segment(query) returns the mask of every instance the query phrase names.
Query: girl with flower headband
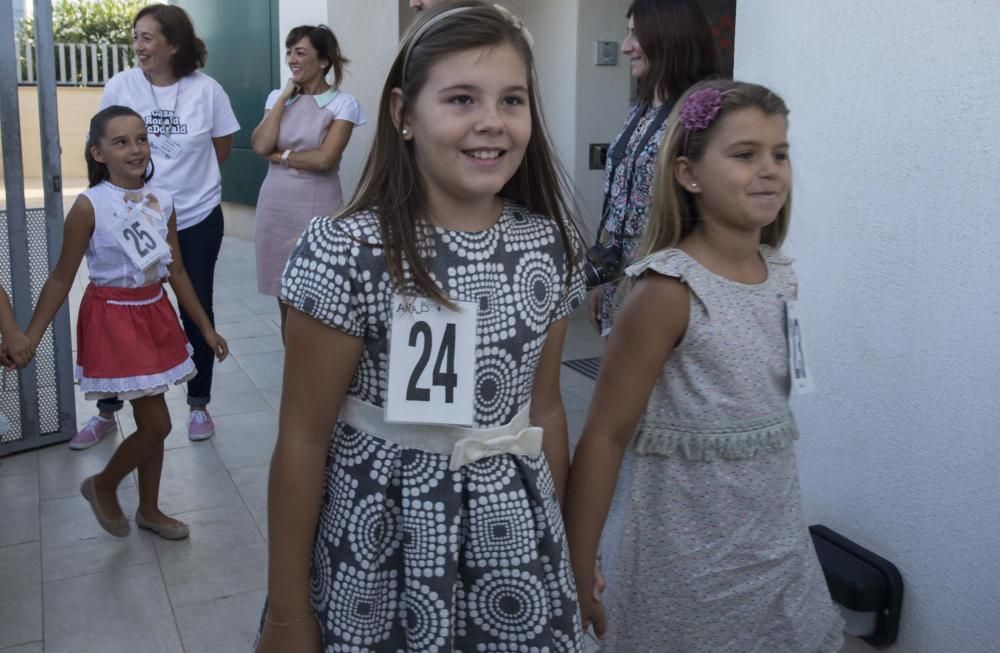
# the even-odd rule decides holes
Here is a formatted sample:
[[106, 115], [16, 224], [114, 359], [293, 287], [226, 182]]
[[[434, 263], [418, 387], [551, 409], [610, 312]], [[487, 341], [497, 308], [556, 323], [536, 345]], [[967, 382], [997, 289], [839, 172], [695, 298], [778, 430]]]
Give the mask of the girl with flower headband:
[[[820, 653], [838, 651], [842, 643], [842, 620], [833, 606], [801, 512], [794, 441], [799, 435], [788, 404], [795, 334], [785, 326], [794, 310], [797, 286], [790, 259], [778, 249], [788, 230], [791, 174], [787, 138], [787, 108], [781, 98], [761, 85], [712, 80], [695, 85], [679, 100], [659, 159], [653, 204], [641, 251], [643, 257], [626, 269], [634, 284], [612, 332], [568, 485], [566, 520], [584, 627], [593, 626], [608, 651], [683, 651], [687, 653], [742, 653], [749, 651]], [[595, 558], [625, 449], [631, 449], [633, 464], [626, 486], [619, 485], [625, 526], [617, 537], [618, 556], [603, 567], [616, 598], [607, 612], [590, 594]]]
[[281, 298], [288, 304], [285, 375], [277, 441], [270, 470], [268, 598], [257, 653], [280, 651], [581, 651], [578, 610], [559, 504], [568, 470], [566, 422], [559, 389], [559, 368], [568, 315], [584, 299], [575, 235], [539, 111], [531, 48], [522, 26], [490, 5], [467, 0], [450, 2], [421, 13], [405, 37], [383, 88], [374, 142], [355, 195], [339, 216], [315, 218], [293, 251], [283, 275]]

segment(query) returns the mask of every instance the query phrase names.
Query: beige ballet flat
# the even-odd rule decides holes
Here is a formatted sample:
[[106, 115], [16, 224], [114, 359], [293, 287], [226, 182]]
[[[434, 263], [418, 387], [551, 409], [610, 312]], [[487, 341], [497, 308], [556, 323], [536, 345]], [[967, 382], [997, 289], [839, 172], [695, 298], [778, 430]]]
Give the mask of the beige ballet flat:
[[135, 515], [135, 523], [141, 528], [152, 531], [164, 539], [173, 540], [180, 540], [189, 537], [189, 526], [175, 519], [171, 524], [162, 524], [151, 522], [145, 519], [137, 508]]
[[100, 526], [106, 531], [112, 535], [118, 537], [123, 537], [127, 536], [130, 530], [129, 524], [126, 518], [122, 517], [116, 520], [112, 520], [105, 517], [101, 512], [96, 499], [96, 493], [94, 485], [95, 476], [92, 476], [85, 479], [80, 486], [81, 493], [88, 502]]

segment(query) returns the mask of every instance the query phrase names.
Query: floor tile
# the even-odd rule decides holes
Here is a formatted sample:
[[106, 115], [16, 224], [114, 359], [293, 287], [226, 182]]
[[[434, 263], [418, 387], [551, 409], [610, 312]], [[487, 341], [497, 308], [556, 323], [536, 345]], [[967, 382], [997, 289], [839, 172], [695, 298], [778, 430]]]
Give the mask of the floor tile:
[[191, 536], [187, 540], [172, 542], [158, 539], [155, 544], [170, 600], [175, 609], [181, 606], [215, 600], [243, 592], [266, 589], [267, 550], [256, 524], [241, 500], [224, 505], [177, 515], [191, 526]]
[[576, 394], [581, 394], [579, 389], [583, 388], [584, 392], [591, 393], [596, 382], [588, 377], [567, 367], [563, 366], [560, 375], [562, 387], [573, 390]]
[[582, 397], [578, 394], [567, 388], [563, 387], [561, 390], [562, 399], [565, 412], [569, 413], [587, 409], [589, 404], [589, 400]]
[[251, 378], [258, 388], [281, 387], [284, 364], [284, 356], [282, 351], [270, 352], [244, 355], [239, 357], [239, 364]]
[[227, 358], [221, 362], [217, 361], [215, 362], [213, 372], [213, 385], [216, 378], [231, 374], [244, 373], [244, 371], [234, 356], [227, 356]]
[[246, 653], [250, 651], [256, 636], [266, 592], [259, 590], [227, 597], [204, 603], [198, 603], [175, 608], [175, 615], [186, 653]]
[[0, 649], [0, 653], [44, 653], [43, 643], [40, 641]]
[[[79, 486], [84, 479], [101, 471], [107, 463], [120, 440], [120, 435], [106, 436], [100, 443], [85, 450], [78, 451], [69, 449], [65, 443], [48, 447], [39, 451], [39, 467], [41, 483], [41, 501], [79, 495]], [[120, 485], [119, 490], [134, 486], [135, 482], [133, 476], [129, 474]]]
[[253, 317], [255, 314], [247, 304], [237, 297], [233, 296], [228, 296], [216, 292], [213, 309], [216, 320], [224, 322], [229, 321], [234, 321], [239, 319]]
[[152, 563], [104, 571], [94, 574], [46, 583], [44, 590], [45, 648], [47, 653], [78, 653], [82, 651], [103, 651], [155, 653], [182, 653], [182, 649], [158, 564]]
[[4, 588], [0, 593], [0, 648], [32, 642], [42, 639], [43, 633], [42, 604], [41, 561], [40, 545], [37, 541], [29, 543], [0, 547], [0, 588]]
[[135, 526], [133, 519], [138, 502], [138, 496], [133, 492], [121, 492], [120, 497], [122, 508], [130, 522], [131, 532], [124, 538], [113, 537], [101, 528], [87, 502], [82, 496], [59, 499], [43, 502], [41, 506], [42, 538], [42, 551], [44, 582], [65, 579], [112, 569], [132, 566], [157, 561], [151, 535]]
[[231, 475], [239, 493], [254, 519], [262, 534], [266, 539], [267, 531], [267, 495], [268, 479], [270, 464], [248, 467], [232, 470]]
[[262, 388], [258, 390], [264, 397], [268, 403], [273, 409], [276, 415], [280, 415], [281, 387], [276, 387], [274, 388]]
[[37, 473], [38, 468], [37, 461], [37, 451], [29, 451], [9, 456], [0, 459], [0, 477], [10, 476], [22, 474]]
[[270, 332], [268, 335], [234, 339], [228, 340], [231, 354], [236, 355], [238, 358], [247, 354], [253, 354], [267, 352], [277, 352], [285, 350], [281, 337]]
[[275, 334], [270, 321], [266, 317], [254, 316], [252, 317], [226, 322], [216, 321], [216, 329], [232, 346], [232, 341], [238, 339], [272, 335]]
[[586, 410], [567, 413], [567, 423], [568, 437], [571, 449], [575, 449], [575, 447], [581, 437], [587, 414]]
[[238, 496], [235, 487], [218, 453], [209, 440], [193, 446], [168, 450], [165, 455], [160, 490], [160, 509], [167, 514], [173, 515], [238, 501]]
[[39, 521], [39, 486], [37, 473], [0, 477], [0, 546], [25, 543], [38, 540], [40, 536]]
[[213, 384], [212, 399], [208, 409], [216, 423], [216, 428], [218, 432], [218, 418], [223, 416], [240, 414], [262, 410], [271, 411], [270, 405], [252, 381], [246, 374], [223, 377]]
[[267, 406], [268, 410], [262, 412], [246, 413], [219, 417], [216, 421], [216, 434], [213, 443], [228, 470], [251, 466], [255, 466], [269, 463], [277, 437], [278, 423], [276, 413]]

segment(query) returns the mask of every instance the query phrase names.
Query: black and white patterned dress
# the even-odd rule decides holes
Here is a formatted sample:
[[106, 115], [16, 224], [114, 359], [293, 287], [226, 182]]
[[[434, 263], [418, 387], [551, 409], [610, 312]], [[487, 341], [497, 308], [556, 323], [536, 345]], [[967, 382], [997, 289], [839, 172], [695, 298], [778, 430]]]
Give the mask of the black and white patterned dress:
[[[581, 650], [576, 592], [552, 477], [544, 458], [503, 454], [449, 472], [449, 457], [404, 447], [338, 421], [332, 436], [312, 564], [311, 594], [326, 651], [512, 652], [555, 653]], [[497, 224], [482, 232], [460, 232], [425, 226], [427, 268], [451, 299], [479, 304], [476, 340], [475, 427], [486, 428], [507, 424], [530, 399], [533, 379], [549, 326], [575, 308], [585, 295], [579, 274], [567, 289], [564, 245], [554, 221], [507, 202]], [[380, 241], [376, 215], [362, 212], [339, 219], [315, 218], [293, 251], [283, 277], [281, 296], [289, 305], [366, 342], [348, 395], [382, 407], [385, 401], [392, 288], [382, 250], [364, 244]]]

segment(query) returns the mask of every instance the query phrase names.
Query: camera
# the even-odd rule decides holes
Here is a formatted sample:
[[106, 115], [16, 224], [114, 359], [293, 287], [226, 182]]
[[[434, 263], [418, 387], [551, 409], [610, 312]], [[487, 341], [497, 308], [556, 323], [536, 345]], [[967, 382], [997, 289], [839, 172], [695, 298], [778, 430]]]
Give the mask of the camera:
[[583, 267], [585, 282], [588, 290], [612, 281], [619, 277], [622, 273], [624, 256], [622, 247], [617, 244], [596, 244], [588, 250]]

